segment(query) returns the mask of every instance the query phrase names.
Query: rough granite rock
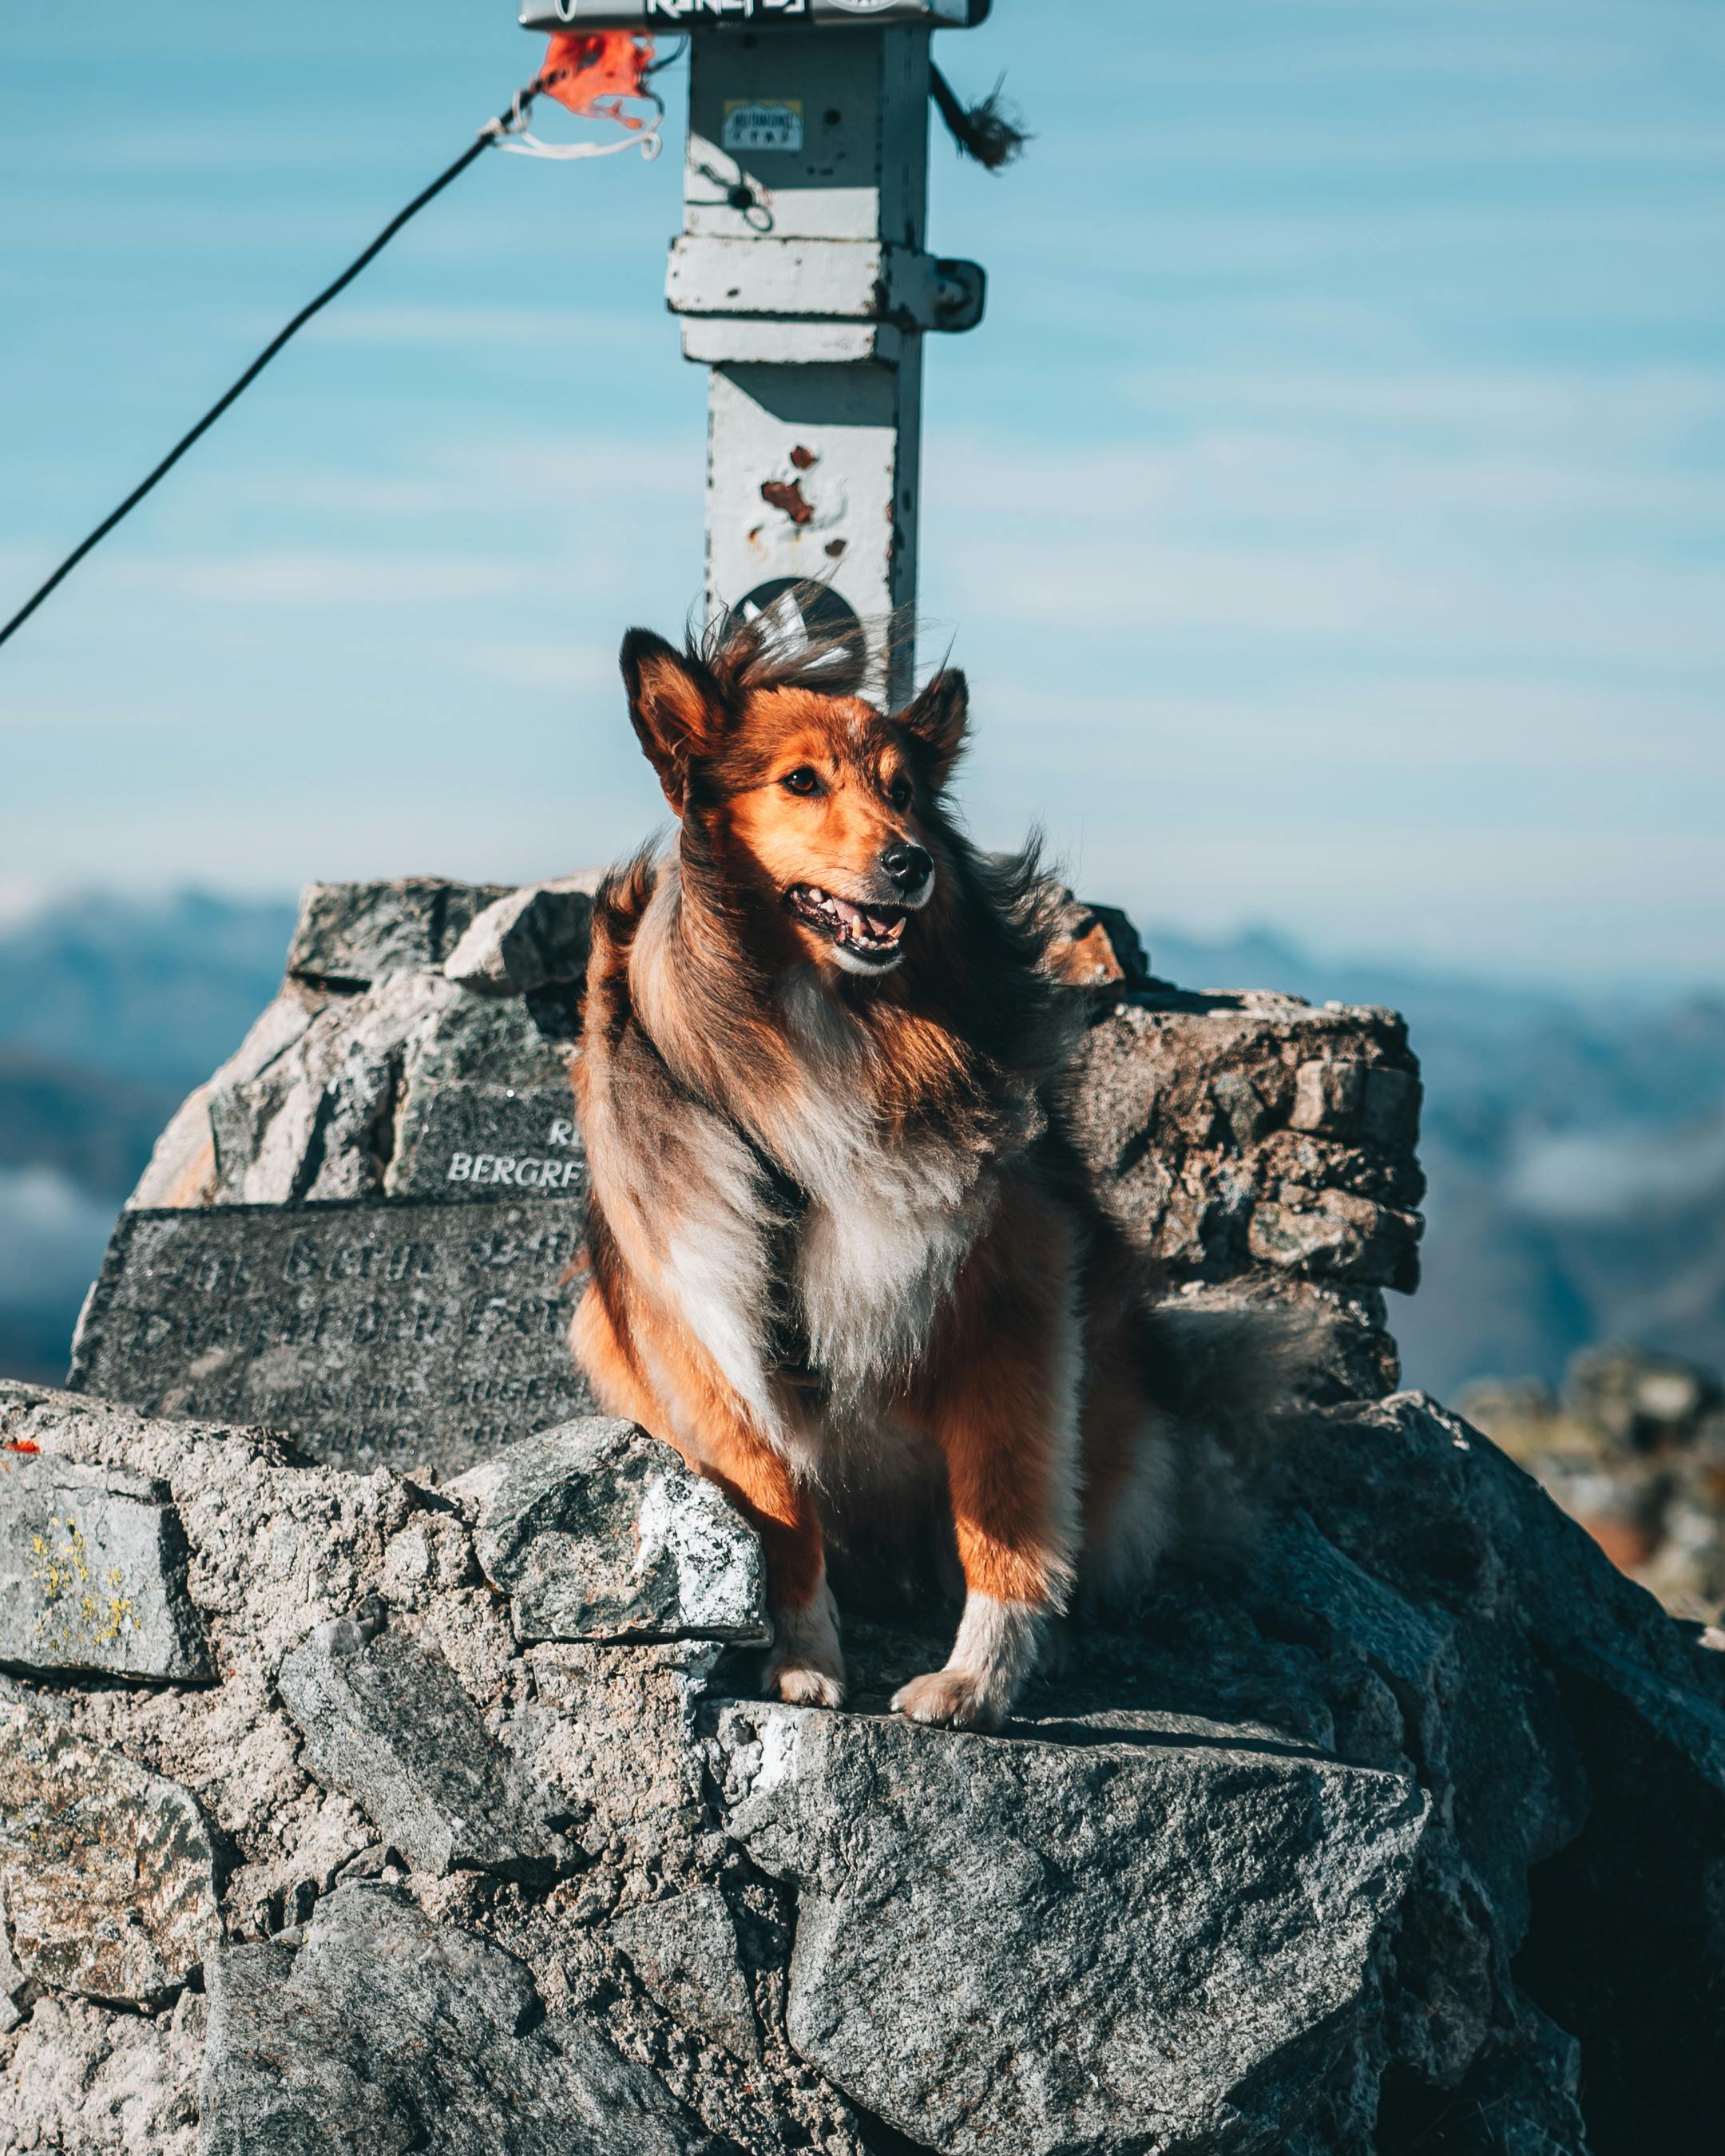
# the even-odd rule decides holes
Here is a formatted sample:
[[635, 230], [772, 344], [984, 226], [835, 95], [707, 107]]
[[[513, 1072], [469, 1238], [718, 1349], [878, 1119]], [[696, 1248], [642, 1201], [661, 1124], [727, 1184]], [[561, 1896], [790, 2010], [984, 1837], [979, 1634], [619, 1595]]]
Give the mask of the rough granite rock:
[[151, 2001], [182, 1984], [219, 1934], [213, 1851], [199, 1809], [187, 1791], [118, 1754], [80, 1740], [49, 1705], [27, 1696], [0, 1700], [0, 1896], [11, 1956], [24, 1975], [45, 1986], [110, 2000]]
[[5, 2098], [0, 2101], [0, 2156], [46, 2151], [59, 2156], [198, 2156], [198, 2078], [205, 2048], [207, 2003], [203, 1994], [185, 1991], [169, 2011], [153, 2017], [113, 2010], [76, 1997], [45, 1995], [37, 1999], [8, 2063]]
[[0, 1661], [41, 1671], [84, 1669], [137, 1678], [188, 1681], [207, 1676], [211, 1670], [201, 1627], [185, 1592], [185, 1540], [164, 1483], [121, 1470], [92, 1470], [64, 1460], [0, 1451]]
[[1276, 2149], [1310, 2105], [1312, 2087], [1380, 2003], [1373, 1955], [1405, 1887], [1428, 1800], [1409, 1778], [1262, 1747], [1159, 1745], [1138, 1731], [1121, 1743], [1042, 1743], [927, 1734], [908, 1725], [782, 1707], [732, 1708], [719, 1724], [735, 1832], [759, 1865], [800, 1888], [786, 2028], [795, 2049], [855, 2097], [920, 2144], [953, 2152], [1047, 2156], [1078, 2148]]
[[619, 1917], [608, 1928], [608, 1938], [626, 1954], [650, 1996], [680, 2023], [706, 2030], [739, 2060], [760, 2066], [762, 2052], [757, 2020], [739, 1951], [734, 1919], [720, 1889], [703, 1886], [657, 1903], [644, 1904]]
[[472, 1515], [478, 1563], [492, 1586], [510, 1595], [516, 1636], [526, 1641], [653, 1641], [687, 1637], [763, 1643], [769, 1638], [763, 1563], [757, 1538], [713, 1484], [693, 1476], [669, 1447], [624, 1422], [591, 1417], [524, 1439], [448, 1486], [448, 1494]]
[[1061, 895], [1060, 921], [1062, 935], [1055, 947], [1055, 963], [1061, 977], [1076, 986], [1104, 993], [1150, 985], [1148, 960], [1137, 932], [1124, 912], [1112, 906], [1088, 903], [1067, 891]]
[[443, 879], [421, 878], [386, 882], [317, 884], [308, 887], [287, 959], [287, 971], [295, 976], [351, 985], [370, 984], [393, 973], [422, 972], [440, 965], [483, 909], [508, 896], [507, 886], [474, 886]]
[[[1187, 992], [1153, 982], [1132, 994], [1094, 999], [1071, 1089], [1075, 1138], [1097, 1197], [1128, 1237], [1157, 1260], [1174, 1291], [1224, 1301], [1244, 1287], [1270, 1291], [1290, 1303], [1324, 1306], [1336, 1321], [1337, 1390], [1359, 1397], [1392, 1389], [1398, 1370], [1381, 1291], [1412, 1291], [1418, 1283], [1419, 1204], [1425, 1187], [1415, 1152], [1421, 1087], [1403, 1021], [1389, 1010], [1328, 1005], [1317, 1009], [1294, 998], [1264, 993]], [[1322, 1074], [1340, 1063], [1353, 1074], [1325, 1093]]]
[[[314, 886], [303, 914], [282, 988], [231, 1059], [189, 1097], [169, 1124], [129, 1203], [136, 1208], [292, 1203], [415, 1194], [469, 1194], [448, 1172], [463, 1133], [480, 1152], [488, 1128], [499, 1128], [490, 1151], [521, 1158], [545, 1154], [552, 1124], [569, 1121], [567, 1063], [577, 1023], [565, 991], [530, 999], [471, 994], [442, 972], [453, 928], [506, 894], [483, 887], [426, 884], [381, 886], [375, 906], [367, 906], [368, 886]], [[557, 1188], [568, 1188], [581, 1172], [578, 1163]]]
[[[434, 1012], [407, 1037], [401, 1054], [390, 1155], [382, 1174], [388, 1195], [420, 1194], [470, 1199], [522, 1189], [585, 1192], [585, 1168], [573, 1124], [569, 1074], [575, 1020], [569, 1002], [475, 995], [440, 979], [435, 983]], [[510, 1158], [550, 1163], [532, 1177], [498, 1173], [495, 1163]], [[475, 1164], [487, 1155], [494, 1166], [485, 1173], [452, 1172], [464, 1153]]]
[[[187, 1588], [209, 1631], [218, 1686], [12, 1687], [76, 1731], [191, 1785], [228, 1842], [220, 1913], [234, 1943], [293, 1938], [347, 1878], [393, 1879], [436, 1926], [483, 1933], [525, 1960], [552, 2016], [585, 2009], [721, 2133], [767, 2156], [813, 2143], [852, 2156], [910, 2146], [1060, 2147], [1062, 2119], [1097, 2156], [1284, 2145], [1296, 2156], [1424, 2156], [1443, 2121], [1484, 2120], [1467, 2147], [1511, 2153], [1683, 2151], [1719, 2092], [1710, 2017], [1721, 1970], [1709, 1871], [1725, 1840], [1725, 1664], [1612, 1570], [1587, 1537], [1480, 1436], [1418, 1396], [1335, 1405], [1312, 1418], [1240, 1576], [1171, 1580], [1131, 1625], [1076, 1632], [1064, 1672], [1036, 1687], [1003, 1739], [915, 1732], [877, 1717], [895, 1681], [927, 1662], [934, 1641], [853, 1620], [854, 1714], [827, 1717], [749, 1703], [757, 1658], [715, 1641], [522, 1644], [475, 1570], [471, 1529], [449, 1498], [420, 1484], [317, 1466], [260, 1434], [149, 1421], [85, 1398], [0, 1387], [0, 1439], [169, 1481], [191, 1545]], [[567, 1825], [586, 1871], [517, 1880], [426, 1869], [313, 1777], [274, 1677], [316, 1625], [382, 1605], [394, 1631], [444, 1657], [490, 1739]], [[39, 2025], [62, 1994], [30, 1981], [1, 2051], [9, 2099], [50, 2117]], [[1254, 1963], [1255, 1984], [1207, 2035], [1179, 1951], [1225, 1975], [1230, 1953]], [[1015, 2057], [985, 2044], [937, 2072], [970, 1984], [1014, 2027]], [[737, 1990], [698, 1939], [717, 1892], [737, 1916]], [[1104, 2028], [1128, 2070], [1092, 2061], [1109, 2106], [1057, 2066]], [[734, 2051], [744, 1991], [758, 2015], [760, 2065]], [[975, 2100], [959, 2119], [938, 2082]]]
[[407, 1634], [388, 1629], [369, 1636], [345, 1617], [321, 1625], [280, 1666], [276, 1688], [305, 1737], [305, 1762], [319, 1781], [357, 1801], [382, 1836], [419, 1870], [439, 1876], [459, 1866], [511, 1876], [548, 1872], [565, 1851], [510, 1758], [489, 1739], [477, 1711], [441, 1656], [428, 1652]]
[[584, 980], [589, 944], [593, 897], [603, 871], [588, 870], [523, 887], [494, 902], [476, 916], [443, 965], [447, 978], [480, 993], [521, 996], [557, 984], [578, 984]]
[[[1122, 1226], [1182, 1281], [1222, 1281], [1250, 1270], [1250, 1227], [1260, 1206], [1300, 1204], [1311, 1194], [1332, 1194], [1368, 1201], [1380, 1210], [1382, 1235], [1412, 1244], [1424, 1183], [1414, 1153], [1420, 1088], [1402, 1020], [1389, 1010], [1310, 1006], [1293, 998], [1266, 993], [1187, 993], [1163, 987], [1102, 1007], [1086, 1034], [1074, 1091], [1080, 1142], [1100, 1194]], [[1332, 1276], [1367, 1290], [1396, 1284], [1388, 1258], [1363, 1251]], [[1310, 1111], [1313, 1078], [1340, 1062], [1353, 1074], [1317, 1127], [1297, 1119]], [[1297, 1256], [1268, 1260], [1298, 1270]]]
[[[1717, 2016], [1725, 1990], [1725, 1655], [1669, 1618], [1476, 1430], [1394, 1382], [1382, 1291], [1414, 1277], [1418, 1070], [1394, 1015], [1155, 983], [1117, 928], [1074, 901], [1067, 972], [1086, 998], [1076, 1133], [1097, 1194], [1183, 1298], [1226, 1304], [1246, 1292], [1335, 1312], [1342, 1348], [1232, 1567], [1165, 1578], [1137, 1611], [1079, 1625], [998, 1738], [906, 1729], [885, 1714], [896, 1684], [945, 1655], [952, 1618], [919, 1589], [844, 1582], [850, 1709], [826, 1717], [758, 1702], [759, 1651], [682, 1630], [714, 1606], [643, 1528], [642, 1493], [677, 1463], [613, 1432], [572, 1479], [566, 1428], [451, 1491], [411, 1421], [390, 1432], [398, 1471], [345, 1472], [310, 1455], [356, 1439], [340, 1404], [294, 1442], [219, 1419], [156, 1419], [98, 1398], [0, 1384], [0, 1445], [39, 1445], [46, 1474], [148, 1477], [177, 1514], [213, 1681], [140, 1682], [64, 1668], [0, 1679], [0, 1703], [50, 1721], [122, 1784], [177, 1784], [208, 1824], [213, 1907], [229, 1946], [213, 1964], [204, 2148], [599, 2148], [581, 2120], [768, 2155], [901, 2156], [909, 2149], [1186, 2156], [1712, 2156], [1725, 2097]], [[227, 1225], [265, 1289], [272, 1240], [230, 1201], [253, 1188], [289, 1243], [316, 1222], [437, 1211], [475, 1266], [501, 1270], [532, 1209], [578, 1216], [584, 1172], [562, 1091], [580, 1022], [572, 984], [479, 993], [441, 970], [475, 916], [514, 894], [425, 884], [318, 900], [290, 980], [240, 1053], [177, 1117], [140, 1192]], [[190, 1967], [140, 2012], [117, 2012], [38, 1972], [28, 1938], [0, 1969], [0, 2150], [191, 2151], [205, 2006]], [[428, 1834], [325, 1783], [276, 1683], [284, 1666], [319, 1671], [371, 1735], [363, 1775], [431, 1774], [420, 1686], [474, 1774]], [[495, 1330], [525, 1298], [487, 1289], [459, 1376], [463, 1463], [566, 1420], [501, 1364]], [[472, 1787], [521, 1791], [567, 1853], [512, 1877], [460, 1862]], [[539, 1638], [521, 1610], [542, 1594], [560, 1630], [619, 1628], [602, 1638]], [[326, 1274], [362, 1265], [370, 1239], [331, 1235]], [[146, 1843], [146, 1904], [165, 1870]], [[304, 1406], [331, 1373], [310, 1358]]]
[[27, 2010], [27, 1989], [32, 1980], [11, 1953], [3, 1893], [0, 1891], [0, 2036], [16, 2028]]
[[292, 2150], [298, 2156], [417, 2150], [444, 2156], [717, 2156], [717, 2144], [645, 2069], [621, 2058], [587, 2016], [546, 2016], [528, 1969], [489, 1940], [459, 1928], [430, 1923], [409, 1900], [375, 1886], [350, 1883], [321, 1902], [300, 1939], [231, 1948], [212, 1968], [209, 2041], [203, 2073], [200, 2156], [250, 2156], [250, 2151]]
[[223, 1894], [228, 1935], [247, 1936], [280, 1926], [285, 1904], [327, 1887], [337, 1866], [374, 1837], [362, 1817], [346, 1799], [331, 1800], [300, 1764], [301, 1738], [274, 1689], [280, 1663], [314, 1628], [390, 1591], [386, 1562], [399, 1535], [408, 1534], [408, 1570], [416, 1534], [426, 1537], [424, 1586], [417, 1589], [394, 1571], [395, 1589], [422, 1606], [403, 1609], [403, 1623], [429, 1634], [465, 1683], [488, 1703], [512, 1649], [506, 1616], [475, 1579], [465, 1528], [424, 1490], [382, 1471], [362, 1477], [310, 1463], [278, 1436], [146, 1418], [85, 1397], [0, 1383], [0, 1442], [39, 1445], [43, 1455], [130, 1470], [169, 1484], [189, 1543], [187, 1591], [205, 1627], [220, 1683], [198, 1686], [15, 1688], [52, 1702], [81, 1738], [114, 1748], [189, 1789], [235, 1859]]
[[[509, 1731], [515, 1747], [575, 1820], [571, 1835], [593, 1854], [624, 1851], [631, 1863], [669, 1871], [688, 1859], [708, 1820], [698, 1728], [699, 1712], [721, 1663], [722, 1650], [716, 1642], [676, 1642], [648, 1645], [540, 1644], [525, 1650], [533, 1696]], [[616, 1732], [628, 1731], [629, 1772], [618, 1773]]]

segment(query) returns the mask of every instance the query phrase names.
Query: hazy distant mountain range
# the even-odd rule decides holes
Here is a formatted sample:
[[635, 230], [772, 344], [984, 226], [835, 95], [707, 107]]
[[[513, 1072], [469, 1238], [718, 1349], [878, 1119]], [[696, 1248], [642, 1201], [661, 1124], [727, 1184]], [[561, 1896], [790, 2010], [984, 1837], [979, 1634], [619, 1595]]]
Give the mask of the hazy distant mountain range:
[[157, 902], [93, 896], [63, 901], [0, 932], [0, 1372], [58, 1379], [64, 1375], [70, 1333], [85, 1290], [98, 1267], [116, 1213], [147, 1158], [153, 1142], [181, 1098], [232, 1051], [278, 986], [296, 909], [291, 901], [249, 902], [186, 892]]
[[[1476, 1375], [1557, 1377], [1574, 1347], [1620, 1338], [1725, 1365], [1725, 994], [1654, 1003], [1522, 989], [1367, 962], [1320, 959], [1264, 933], [1205, 942], [1143, 923], [1158, 973], [1198, 987], [1276, 987], [1311, 998], [1387, 1004], [1406, 1013], [1427, 1076], [1424, 1157], [1430, 1180], [1425, 1286], [1410, 1303], [1391, 1298], [1409, 1379], [1449, 1394]], [[114, 1214], [177, 1101], [230, 1052], [278, 985], [295, 906], [188, 893], [153, 902], [87, 896], [0, 931], [0, 1370], [57, 1378], [84, 1289], [96, 1270]]]

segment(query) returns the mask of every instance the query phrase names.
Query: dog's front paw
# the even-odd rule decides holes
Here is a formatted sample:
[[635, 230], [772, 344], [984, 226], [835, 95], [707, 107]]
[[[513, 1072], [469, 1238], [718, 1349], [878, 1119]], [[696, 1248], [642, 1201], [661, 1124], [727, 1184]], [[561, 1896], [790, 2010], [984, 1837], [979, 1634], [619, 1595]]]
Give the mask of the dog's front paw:
[[769, 1692], [776, 1691], [780, 1699], [789, 1704], [836, 1709], [844, 1703], [845, 1681], [842, 1665], [822, 1663], [793, 1651], [771, 1656], [763, 1671], [763, 1686]]
[[762, 1672], [762, 1686], [791, 1705], [837, 1708], [844, 1703], [845, 1676], [836, 1607], [824, 1578], [809, 1600], [802, 1605], [774, 1609], [775, 1645], [767, 1658]]
[[968, 1728], [993, 1729], [1004, 1717], [1004, 1710], [990, 1695], [986, 1681], [978, 1675], [948, 1667], [911, 1680], [893, 1696], [891, 1710], [911, 1721], [931, 1725]]

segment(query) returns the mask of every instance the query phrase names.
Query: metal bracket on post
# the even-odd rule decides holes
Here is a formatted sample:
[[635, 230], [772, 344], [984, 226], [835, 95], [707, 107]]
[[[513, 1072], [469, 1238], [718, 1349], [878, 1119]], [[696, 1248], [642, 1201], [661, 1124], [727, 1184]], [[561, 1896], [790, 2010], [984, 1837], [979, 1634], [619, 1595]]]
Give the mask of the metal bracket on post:
[[[634, 5], [587, 5], [587, 0], [526, 0], [521, 19], [531, 28], [693, 32], [684, 231], [672, 244], [666, 298], [683, 321], [685, 356], [711, 368], [706, 598], [709, 613], [770, 608], [793, 582], [819, 581], [828, 591], [814, 628], [833, 634], [860, 619], [875, 637], [891, 616], [910, 617], [916, 599], [923, 336], [974, 327], [983, 315], [986, 277], [979, 266], [925, 253], [931, 28], [981, 23], [990, 0], [634, 0]], [[889, 650], [876, 647], [887, 694], [896, 701], [910, 694], [915, 650], [902, 627]]]

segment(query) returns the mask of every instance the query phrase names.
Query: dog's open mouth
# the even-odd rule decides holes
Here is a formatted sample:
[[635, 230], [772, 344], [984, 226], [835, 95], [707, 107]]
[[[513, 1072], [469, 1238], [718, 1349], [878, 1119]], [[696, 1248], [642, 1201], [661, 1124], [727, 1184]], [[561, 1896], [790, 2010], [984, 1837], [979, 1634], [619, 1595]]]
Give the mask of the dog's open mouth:
[[876, 905], [860, 906], [807, 884], [791, 886], [786, 896], [788, 905], [799, 919], [842, 947], [864, 958], [883, 960], [899, 955], [908, 914], [905, 908]]

